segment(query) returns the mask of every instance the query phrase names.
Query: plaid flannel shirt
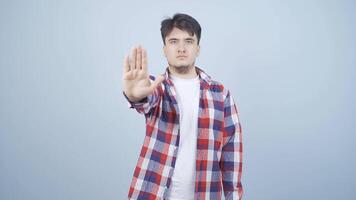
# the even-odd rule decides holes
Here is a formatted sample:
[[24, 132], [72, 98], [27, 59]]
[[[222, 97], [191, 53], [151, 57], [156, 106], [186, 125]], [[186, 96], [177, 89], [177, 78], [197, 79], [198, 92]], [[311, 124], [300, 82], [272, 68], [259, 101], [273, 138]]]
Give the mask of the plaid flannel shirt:
[[[215, 81], [200, 68], [196, 67], [197, 72], [200, 80], [200, 92], [197, 141], [196, 154], [196, 174], [194, 199], [201, 200], [205, 200], [209, 199], [216, 200], [220, 200], [223, 190], [226, 200], [234, 200], [241, 199], [243, 194], [243, 188], [241, 183], [242, 167], [242, 135], [237, 108], [229, 91], [220, 83]], [[140, 102], [130, 102], [125, 94], [129, 107], [136, 109], [139, 113], [144, 114], [146, 121], [146, 133], [137, 164], [135, 168], [128, 195], [128, 199], [147, 200], [162, 200], [167, 199], [167, 194], [174, 168], [179, 146], [179, 110], [176, 98], [176, 92], [170, 77], [168, 67], [164, 73], [165, 79], [157, 89], [150, 95]], [[154, 80], [153, 76], [149, 77]]]

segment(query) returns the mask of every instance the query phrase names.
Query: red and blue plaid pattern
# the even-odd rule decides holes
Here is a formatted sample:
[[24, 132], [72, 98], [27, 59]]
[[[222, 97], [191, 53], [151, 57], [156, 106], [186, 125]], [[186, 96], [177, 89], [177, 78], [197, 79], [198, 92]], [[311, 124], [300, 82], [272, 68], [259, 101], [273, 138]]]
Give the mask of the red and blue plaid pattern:
[[[196, 162], [195, 199], [200, 200], [205, 200], [209, 199], [220, 200], [223, 190], [226, 200], [232, 200], [241, 199], [243, 194], [243, 188], [241, 183], [242, 165], [242, 135], [237, 108], [229, 91], [220, 83], [214, 80], [202, 70], [196, 67], [198, 73], [200, 78], [200, 92]], [[157, 89], [142, 102], [135, 103], [128, 101], [129, 107], [136, 109], [139, 113], [144, 114], [146, 121], [146, 133], [139, 157], [133, 176], [128, 195], [129, 199], [146, 200], [162, 200], [167, 199], [167, 194], [174, 168], [179, 144], [179, 110], [176, 98], [176, 92], [172, 82], [169, 77], [169, 71], [167, 67], [165, 74], [165, 79]], [[151, 75], [150, 79], [155, 79]]]

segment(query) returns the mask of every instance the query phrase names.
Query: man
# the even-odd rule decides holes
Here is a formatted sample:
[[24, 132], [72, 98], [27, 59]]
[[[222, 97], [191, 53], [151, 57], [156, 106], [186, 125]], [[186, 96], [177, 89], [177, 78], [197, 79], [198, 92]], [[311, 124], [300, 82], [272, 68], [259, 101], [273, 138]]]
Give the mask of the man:
[[195, 66], [195, 61], [200, 51], [200, 44], [201, 28], [198, 22], [190, 16], [185, 14], [177, 14], [170, 18], [163, 20], [161, 24], [161, 33], [164, 45], [163, 50], [168, 62], [168, 66], [164, 74], [157, 77], [149, 76], [147, 66], [147, 51], [140, 46], [132, 48], [130, 55], [125, 57], [124, 61], [123, 84], [123, 93], [128, 101], [129, 106], [145, 116], [146, 122], [146, 134], [137, 165], [135, 169], [128, 196], [131, 199], [149, 200], [158, 199], [180, 200], [201, 199], [220, 199], [224, 190], [225, 200], [242, 199], [243, 189], [241, 182], [242, 164], [242, 137], [237, 108], [229, 91], [220, 83], [214, 80], [201, 69]]

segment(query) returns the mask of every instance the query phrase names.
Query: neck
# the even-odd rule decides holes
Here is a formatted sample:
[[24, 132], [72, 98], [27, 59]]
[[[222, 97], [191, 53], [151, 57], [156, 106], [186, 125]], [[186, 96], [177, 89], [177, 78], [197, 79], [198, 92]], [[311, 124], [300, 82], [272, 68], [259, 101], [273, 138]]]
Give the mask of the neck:
[[173, 75], [180, 78], [188, 79], [196, 77], [199, 74], [197, 74], [195, 66], [192, 66], [184, 70], [180, 70], [175, 67], [169, 66], [168, 69], [169, 67], [169, 72]]

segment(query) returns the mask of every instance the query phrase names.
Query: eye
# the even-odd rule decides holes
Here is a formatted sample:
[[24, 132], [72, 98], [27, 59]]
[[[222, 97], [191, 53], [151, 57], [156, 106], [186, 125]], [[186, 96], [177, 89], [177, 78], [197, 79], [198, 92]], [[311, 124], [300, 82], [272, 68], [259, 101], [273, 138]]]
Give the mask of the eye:
[[170, 44], [176, 44], [176, 40], [172, 40], [171, 39]]
[[189, 44], [193, 44], [193, 41], [191, 40], [187, 40], [188, 45]]

